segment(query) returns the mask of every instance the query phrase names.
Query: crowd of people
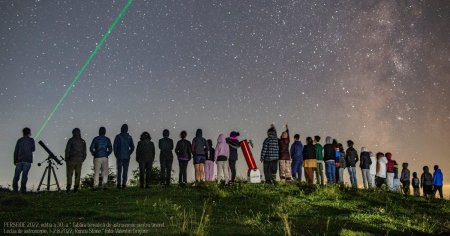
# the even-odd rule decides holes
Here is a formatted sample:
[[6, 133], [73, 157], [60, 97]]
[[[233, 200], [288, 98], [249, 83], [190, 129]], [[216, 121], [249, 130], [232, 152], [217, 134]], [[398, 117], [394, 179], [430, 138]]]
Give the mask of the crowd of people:
[[[307, 185], [324, 185], [326, 180], [327, 184], [335, 184], [344, 185], [344, 173], [347, 168], [352, 188], [357, 188], [356, 166], [359, 161], [364, 189], [380, 188], [384, 185], [391, 191], [403, 192], [406, 196], [410, 194], [410, 186], [412, 185], [414, 196], [420, 196], [420, 187], [424, 196], [433, 199], [437, 191], [442, 199], [443, 173], [436, 164], [432, 175], [428, 166], [424, 166], [420, 180], [414, 171], [411, 178], [407, 163], [403, 163], [400, 174], [398, 164], [392, 157], [392, 153], [373, 153], [363, 146], [359, 155], [352, 140], [346, 141], [347, 149], [335, 139], [326, 136], [324, 146], [320, 145], [321, 136], [307, 137], [305, 146], [300, 140], [300, 134], [294, 134], [294, 142], [290, 146], [290, 133], [287, 125], [279, 138], [275, 128], [272, 124], [267, 133], [267, 137], [263, 142], [260, 159], [263, 164], [265, 183], [275, 183], [279, 168], [279, 178], [284, 181], [301, 181], [303, 171]], [[211, 139], [204, 139], [202, 129], [197, 129], [193, 142], [187, 141], [187, 131], [180, 132], [180, 139], [175, 146], [168, 129], [162, 131], [162, 138], [158, 140], [160, 171], [160, 184], [166, 186], [170, 185], [174, 152], [178, 161], [179, 167], [178, 185], [185, 186], [187, 182], [187, 170], [189, 162], [193, 160], [195, 172], [195, 183], [206, 181], [214, 181], [227, 185], [236, 182], [236, 164], [238, 160], [238, 149], [240, 148], [239, 133], [233, 130], [227, 138], [224, 134], [219, 134], [215, 148]], [[108, 157], [113, 153], [116, 158], [117, 176], [117, 188], [121, 189], [126, 188], [128, 180], [128, 172], [131, 156], [135, 149], [133, 138], [128, 132], [128, 124], [123, 124], [120, 132], [115, 138], [113, 142], [106, 136], [106, 130], [103, 126], [99, 128], [99, 135], [93, 139], [88, 149], [85, 141], [81, 136], [81, 132], [79, 128], [72, 129], [72, 137], [68, 140], [65, 151], [65, 155], [67, 179], [67, 191], [71, 191], [73, 182], [73, 191], [78, 191], [80, 184], [81, 169], [89, 151], [93, 157], [94, 171], [94, 190], [107, 185], [109, 170]], [[26, 192], [26, 185], [35, 149], [35, 144], [29, 128], [23, 128], [23, 136], [17, 141], [14, 153], [15, 174], [13, 181], [13, 192], [19, 192], [18, 182], [21, 176], [20, 192]], [[139, 187], [149, 189], [151, 180], [151, 173], [156, 154], [155, 147], [151, 135], [147, 132], [143, 132], [136, 147], [136, 160], [139, 166]], [[214, 180], [214, 162], [217, 166], [217, 178]], [[71, 181], [75, 174], [75, 181]], [[100, 185], [100, 174], [102, 181]]]

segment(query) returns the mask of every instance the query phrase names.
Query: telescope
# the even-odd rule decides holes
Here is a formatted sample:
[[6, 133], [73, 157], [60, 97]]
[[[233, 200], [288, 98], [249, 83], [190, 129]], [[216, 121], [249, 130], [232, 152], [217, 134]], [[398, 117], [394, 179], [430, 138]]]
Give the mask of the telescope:
[[[52, 160], [56, 162], [57, 164], [62, 165], [63, 165], [62, 161], [65, 159], [61, 156], [59, 157], [62, 159], [57, 159], [59, 158], [55, 155], [53, 153], [43, 142], [42, 140], [38, 142], [41, 146], [49, 155], [49, 157], [43, 162], [47, 161]], [[38, 166], [41, 166], [41, 163], [38, 163]]]
[[[42, 163], [47, 162], [47, 166], [40, 181], [37, 191], [40, 191], [40, 189], [43, 184], [43, 181], [46, 176], [47, 178], [47, 184], [44, 184], [47, 188], [47, 191], [50, 191], [50, 187], [54, 185], [56, 185], [58, 191], [60, 191], [60, 187], [59, 184], [54, 167], [55, 164], [63, 165], [62, 161], [64, 161], [64, 157], [60, 156], [60, 159], [44, 144], [42, 140], [38, 142], [41, 146], [48, 154], [49, 156], [45, 160], [40, 163], [38, 163], [38, 167], [42, 165]], [[56, 183], [55, 184], [51, 184], [51, 178], [52, 174], [54, 178]], [[58, 169], [56, 166], [55, 167]]]

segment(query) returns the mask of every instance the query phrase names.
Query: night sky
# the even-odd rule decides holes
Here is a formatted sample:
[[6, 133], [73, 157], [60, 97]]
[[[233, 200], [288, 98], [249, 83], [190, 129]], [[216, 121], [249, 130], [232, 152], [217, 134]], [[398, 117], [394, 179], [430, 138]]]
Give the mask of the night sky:
[[[442, 168], [446, 182], [450, 181], [450, 165], [447, 160], [450, 151], [450, 2], [445, 0], [427, 1], [358, 0], [336, 1], [206, 1], [153, 1], [135, 0], [40, 136], [56, 154], [62, 155], [73, 128], [79, 127], [89, 146], [101, 126], [107, 127], [107, 134], [112, 140], [126, 122], [136, 144], [142, 131], [148, 131], [156, 143], [165, 127], [176, 142], [180, 130], [188, 130], [188, 139], [192, 139], [197, 128], [202, 128], [206, 137], [216, 142], [218, 134], [238, 130], [243, 138], [253, 139], [255, 145], [253, 152], [258, 164], [262, 142], [271, 123], [275, 124], [280, 135], [285, 122], [289, 124], [291, 135], [299, 133], [303, 142], [307, 136], [320, 135], [323, 143], [327, 135], [342, 141], [353, 139], [358, 152], [363, 145], [373, 152], [391, 152], [398, 162], [409, 162], [411, 171], [421, 172], [421, 166], [439, 164]], [[28, 126], [35, 135], [43, 123], [127, 1], [87, 0], [62, 1], [50, 0], [24, 1], [0, 0], [0, 185], [10, 186], [14, 172], [13, 149], [23, 127]], [[45, 168], [33, 165], [30, 174], [29, 187], [37, 184]], [[241, 151], [237, 175], [244, 176], [247, 168]], [[44, 160], [46, 153], [37, 145], [33, 163]], [[89, 153], [81, 176], [91, 171], [92, 157]], [[65, 167], [57, 171], [61, 184], [65, 185]], [[115, 156], [110, 156], [110, 166], [115, 167]], [[193, 178], [193, 165], [188, 166], [189, 175]], [[136, 169], [137, 163], [132, 160], [131, 169]], [[178, 162], [173, 163], [178, 174]], [[358, 182], [362, 181], [358, 167]], [[158, 156], [155, 163], [159, 166]]]

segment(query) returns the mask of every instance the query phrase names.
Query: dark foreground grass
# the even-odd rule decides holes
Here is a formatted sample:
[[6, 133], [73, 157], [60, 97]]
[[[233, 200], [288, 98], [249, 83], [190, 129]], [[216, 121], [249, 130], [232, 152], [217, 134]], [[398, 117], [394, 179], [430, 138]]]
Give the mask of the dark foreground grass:
[[[165, 188], [157, 186], [145, 190], [130, 188], [123, 190], [112, 189], [94, 192], [90, 191], [81, 191], [76, 193], [54, 192], [29, 193], [24, 195], [5, 192], [0, 192], [0, 213], [2, 233], [11, 232], [15, 230], [45, 230], [26, 232], [69, 233], [121, 233], [125, 235], [142, 233], [156, 235], [178, 234], [193, 235], [388, 235], [396, 235], [400, 234], [411, 235], [448, 234], [450, 230], [450, 201], [428, 201], [422, 198], [404, 197], [399, 194], [380, 191], [372, 191], [341, 189], [335, 186], [318, 188], [291, 183], [274, 185], [258, 184], [237, 184], [225, 187], [211, 183], [195, 187], [180, 188], [175, 186]], [[20, 224], [16, 225], [6, 222], [24, 222], [25, 226]]]

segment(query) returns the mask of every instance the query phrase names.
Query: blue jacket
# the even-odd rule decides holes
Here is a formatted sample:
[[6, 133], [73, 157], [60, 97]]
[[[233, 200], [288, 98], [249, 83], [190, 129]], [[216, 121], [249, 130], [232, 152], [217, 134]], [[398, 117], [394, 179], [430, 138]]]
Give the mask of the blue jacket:
[[33, 153], [35, 150], [35, 143], [33, 138], [29, 137], [22, 137], [17, 141], [14, 152], [14, 164], [16, 164], [22, 162], [32, 163], [33, 161]]
[[303, 145], [301, 141], [294, 141], [294, 142], [291, 146], [290, 152], [291, 154], [291, 158], [292, 160], [301, 161], [303, 160]]
[[111, 142], [109, 138], [103, 135], [102, 135], [94, 138], [90, 146], [90, 151], [92, 155], [95, 158], [104, 157], [108, 157], [112, 152], [112, 146]]
[[437, 169], [433, 174], [433, 181], [435, 186], [442, 186], [443, 184], [443, 175], [441, 170], [439, 169]]
[[122, 126], [121, 133], [116, 136], [114, 142], [113, 147], [114, 153], [117, 159], [130, 159], [130, 157], [133, 152], [135, 147], [133, 141], [132, 137], [127, 133], [128, 131], [128, 127], [126, 127]]

